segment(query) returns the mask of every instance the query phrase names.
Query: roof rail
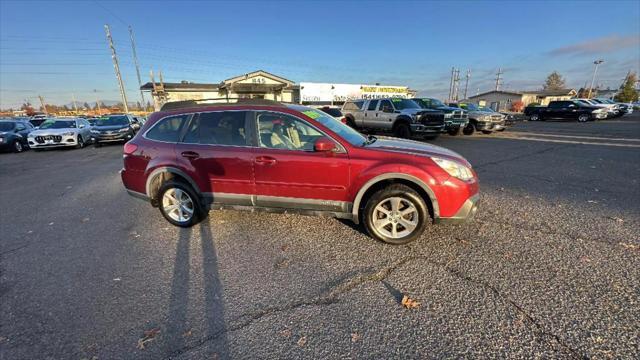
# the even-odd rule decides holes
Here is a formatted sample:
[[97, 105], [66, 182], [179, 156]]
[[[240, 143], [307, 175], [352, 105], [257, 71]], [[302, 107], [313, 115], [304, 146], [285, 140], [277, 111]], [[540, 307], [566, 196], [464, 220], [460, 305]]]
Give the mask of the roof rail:
[[271, 100], [261, 99], [233, 98], [228, 98], [215, 98], [199, 99], [178, 101], [165, 103], [162, 107], [160, 111], [164, 111], [188, 108], [206, 107], [217, 106], [226, 106], [230, 104], [253, 105], [260, 105], [284, 107], [283, 103]]

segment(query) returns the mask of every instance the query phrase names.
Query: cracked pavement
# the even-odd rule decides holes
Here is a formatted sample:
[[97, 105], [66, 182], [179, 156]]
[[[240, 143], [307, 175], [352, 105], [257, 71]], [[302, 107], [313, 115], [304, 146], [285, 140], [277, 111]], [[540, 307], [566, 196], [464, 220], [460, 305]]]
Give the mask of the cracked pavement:
[[[176, 229], [165, 222], [155, 208], [125, 194], [117, 174], [121, 164], [121, 146], [0, 155], [0, 196], [3, 200], [0, 248], [0, 359], [67, 358], [87, 359], [316, 358], [637, 358], [640, 353], [640, 149], [634, 148], [536, 141], [480, 135], [471, 137], [441, 137], [433, 142], [461, 153], [477, 168], [481, 183], [481, 207], [474, 222], [457, 226], [432, 226], [420, 240], [405, 246], [390, 246], [371, 240], [357, 227], [335, 219], [261, 213], [213, 211], [207, 221], [191, 229]], [[520, 123], [513, 129], [522, 132], [619, 138], [640, 138], [640, 115], [619, 120], [594, 123]], [[422, 303], [418, 309], [404, 309], [399, 303], [404, 294]], [[160, 330], [141, 350], [136, 344], [152, 328]]]

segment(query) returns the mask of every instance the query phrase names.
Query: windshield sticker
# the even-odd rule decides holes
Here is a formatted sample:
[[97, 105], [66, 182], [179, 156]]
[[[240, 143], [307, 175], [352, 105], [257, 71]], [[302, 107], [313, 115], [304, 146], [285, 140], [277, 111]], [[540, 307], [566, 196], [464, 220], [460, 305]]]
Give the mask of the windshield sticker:
[[398, 98], [392, 98], [391, 100], [394, 102], [400, 102], [404, 99]]
[[311, 118], [315, 120], [316, 119], [322, 116], [321, 114], [316, 111], [312, 110], [307, 110], [309, 111], [303, 111], [302, 113]]

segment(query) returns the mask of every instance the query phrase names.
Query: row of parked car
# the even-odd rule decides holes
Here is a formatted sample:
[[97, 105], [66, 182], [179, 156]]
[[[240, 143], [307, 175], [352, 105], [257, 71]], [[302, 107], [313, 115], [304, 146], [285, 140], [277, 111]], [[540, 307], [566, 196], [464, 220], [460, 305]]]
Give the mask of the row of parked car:
[[525, 108], [524, 113], [532, 121], [543, 121], [549, 119], [577, 120], [579, 122], [584, 122], [602, 119], [620, 117], [633, 112], [633, 108], [632, 104], [618, 103], [608, 99], [589, 99], [579, 98], [575, 99], [558, 101], [551, 101], [548, 106], [537, 106]]
[[37, 151], [46, 148], [73, 147], [82, 148], [89, 144], [100, 146], [104, 143], [113, 142], [125, 142], [131, 139], [144, 123], [144, 119], [127, 114], [116, 114], [92, 119], [82, 118], [46, 118], [40, 117], [16, 119], [0, 119], [0, 150], [6, 150], [20, 152], [30, 148]]
[[487, 134], [497, 131], [503, 131], [514, 122], [514, 117], [497, 112], [487, 107], [482, 107], [472, 103], [454, 103], [446, 104], [434, 98], [414, 98], [410, 99], [398, 98], [382, 98], [380, 99], [371, 99], [353, 100], [345, 102], [341, 109], [328, 107], [319, 108], [355, 129], [365, 132], [389, 132], [400, 138], [410, 138], [419, 136], [425, 139], [434, 139], [443, 133], [455, 136], [461, 134], [470, 135], [477, 131]]

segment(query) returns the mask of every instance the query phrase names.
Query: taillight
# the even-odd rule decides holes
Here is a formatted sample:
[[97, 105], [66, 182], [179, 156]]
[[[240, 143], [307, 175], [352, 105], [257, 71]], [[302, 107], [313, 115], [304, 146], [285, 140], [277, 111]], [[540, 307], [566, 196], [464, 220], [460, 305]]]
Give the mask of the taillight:
[[343, 117], [340, 119], [343, 124], [347, 124], [348, 122], [346, 117]]
[[134, 153], [138, 148], [138, 145], [128, 142], [124, 144], [124, 155], [130, 155]]

